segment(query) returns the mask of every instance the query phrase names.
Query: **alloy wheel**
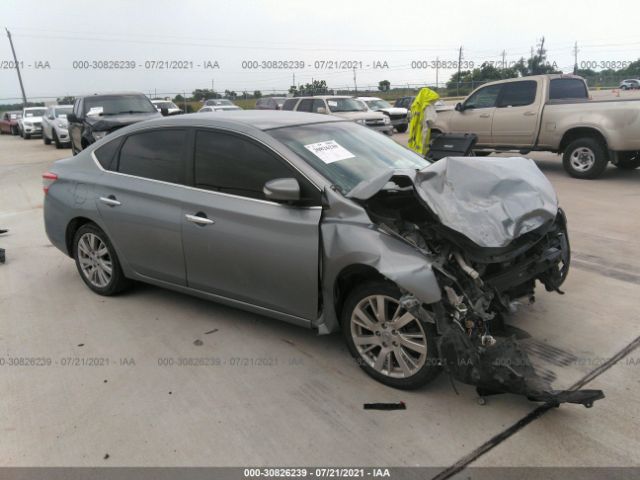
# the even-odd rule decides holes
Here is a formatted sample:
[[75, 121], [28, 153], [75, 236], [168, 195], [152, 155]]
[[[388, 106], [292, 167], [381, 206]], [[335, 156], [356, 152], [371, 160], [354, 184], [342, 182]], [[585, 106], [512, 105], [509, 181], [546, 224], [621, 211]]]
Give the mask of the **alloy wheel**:
[[584, 147], [577, 148], [571, 153], [570, 160], [571, 165], [576, 171], [583, 172], [589, 171], [594, 165], [596, 160], [595, 154], [590, 148]]
[[84, 233], [78, 241], [78, 259], [82, 273], [85, 277], [94, 287], [101, 288], [107, 287], [111, 281], [113, 273], [113, 262], [108, 247], [102, 239], [93, 233]]
[[383, 295], [371, 295], [361, 300], [354, 309], [351, 316], [351, 337], [358, 353], [364, 362], [381, 374], [393, 378], [407, 378], [416, 374], [425, 364], [427, 357], [427, 338], [423, 327], [418, 319], [400, 305], [397, 299]]

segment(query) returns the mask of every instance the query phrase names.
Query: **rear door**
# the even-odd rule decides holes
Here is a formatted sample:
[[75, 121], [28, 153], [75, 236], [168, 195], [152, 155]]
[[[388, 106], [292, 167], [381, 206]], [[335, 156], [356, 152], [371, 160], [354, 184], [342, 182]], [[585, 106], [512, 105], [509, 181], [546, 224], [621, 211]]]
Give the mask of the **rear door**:
[[[196, 131], [194, 162], [194, 188], [189, 193], [182, 218], [188, 285], [197, 289], [308, 320], [316, 318], [318, 311], [320, 197], [318, 189], [312, 185], [287, 162], [264, 145], [244, 135], [218, 130], [203, 130]], [[263, 189], [265, 183], [271, 179], [295, 177], [299, 182], [305, 202], [299, 205], [286, 205], [265, 200]]]
[[478, 137], [478, 145], [490, 145], [492, 142], [492, 125], [494, 112], [502, 84], [483, 86], [470, 96], [464, 103], [464, 110], [460, 112], [456, 111], [452, 112], [450, 127], [452, 133], [475, 133]]
[[520, 80], [503, 84], [495, 109], [492, 127], [492, 143], [500, 146], [529, 147], [533, 146], [537, 135], [540, 111], [540, 103], [542, 83], [534, 80]]
[[[158, 128], [130, 134], [125, 139], [120, 138], [106, 144], [95, 152], [95, 156], [105, 164], [96, 192], [96, 203], [107, 234], [118, 252], [138, 274], [158, 280], [180, 285], [186, 284], [181, 228], [182, 212], [188, 173], [186, 156], [189, 148], [188, 130], [177, 128]], [[119, 150], [111, 160], [108, 156], [109, 150]]]

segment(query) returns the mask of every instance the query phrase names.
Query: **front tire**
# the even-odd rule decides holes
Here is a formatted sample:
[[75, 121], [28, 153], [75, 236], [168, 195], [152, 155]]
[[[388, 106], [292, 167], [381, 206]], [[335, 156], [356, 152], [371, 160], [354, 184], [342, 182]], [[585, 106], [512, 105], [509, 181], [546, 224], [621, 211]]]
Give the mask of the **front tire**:
[[88, 223], [79, 228], [75, 234], [73, 242], [73, 254], [79, 274], [84, 282], [95, 293], [106, 296], [114, 295], [130, 287], [131, 281], [124, 276], [114, 248], [106, 234], [94, 224]]
[[45, 145], [50, 145], [51, 143], [51, 139], [49, 139], [43, 131], [42, 135], [43, 141]]
[[53, 139], [55, 146], [57, 149], [61, 149], [63, 145], [60, 142], [57, 134], [55, 130], [53, 130]]
[[436, 332], [434, 326], [424, 323], [402, 307], [399, 302], [402, 293], [394, 284], [382, 281], [371, 281], [356, 287], [348, 296], [342, 310], [342, 328], [348, 348], [363, 370], [371, 377], [386, 385], [400, 389], [416, 389], [433, 380], [441, 370], [436, 341]]
[[566, 171], [574, 178], [587, 179], [595, 179], [602, 175], [608, 163], [608, 155], [604, 146], [601, 142], [594, 138], [590, 137], [585, 137], [574, 140], [566, 147], [563, 157], [563, 165]]

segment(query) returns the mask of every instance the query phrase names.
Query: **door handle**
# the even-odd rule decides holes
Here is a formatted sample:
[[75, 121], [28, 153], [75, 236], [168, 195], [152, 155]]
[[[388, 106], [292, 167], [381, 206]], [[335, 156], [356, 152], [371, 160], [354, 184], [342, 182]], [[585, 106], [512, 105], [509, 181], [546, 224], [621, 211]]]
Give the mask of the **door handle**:
[[111, 195], [108, 197], [100, 197], [99, 200], [105, 204], [109, 206], [120, 206], [121, 202], [116, 199], [115, 196]]
[[207, 218], [205, 214], [201, 212], [198, 212], [198, 213], [194, 215], [186, 214], [185, 216], [188, 221], [195, 223], [201, 226], [209, 225], [215, 223], [215, 221], [211, 219]]
[[531, 111], [528, 111], [523, 114], [525, 116], [532, 116], [536, 115], [536, 113]]
[[482, 118], [489, 118], [490, 116], [490, 114], [486, 113], [484, 114], [480, 114], [479, 117]]

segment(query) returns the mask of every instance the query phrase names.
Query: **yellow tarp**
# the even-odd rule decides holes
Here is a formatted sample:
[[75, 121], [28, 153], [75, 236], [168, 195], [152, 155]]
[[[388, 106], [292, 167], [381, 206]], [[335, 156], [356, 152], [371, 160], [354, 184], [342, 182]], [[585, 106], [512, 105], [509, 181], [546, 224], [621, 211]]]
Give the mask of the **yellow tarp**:
[[428, 153], [430, 138], [430, 128], [427, 127], [424, 119], [425, 109], [434, 103], [440, 98], [439, 94], [432, 90], [426, 87], [421, 89], [411, 106], [411, 118], [409, 126], [409, 140], [408, 144], [409, 148], [424, 157]]

